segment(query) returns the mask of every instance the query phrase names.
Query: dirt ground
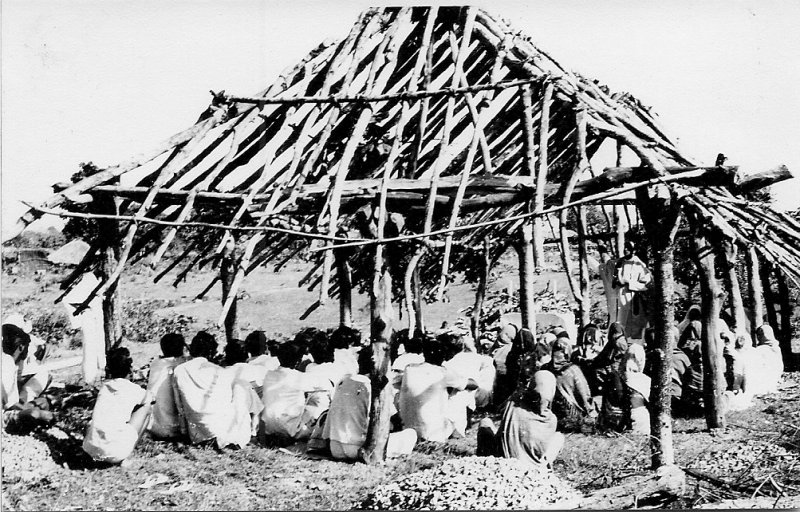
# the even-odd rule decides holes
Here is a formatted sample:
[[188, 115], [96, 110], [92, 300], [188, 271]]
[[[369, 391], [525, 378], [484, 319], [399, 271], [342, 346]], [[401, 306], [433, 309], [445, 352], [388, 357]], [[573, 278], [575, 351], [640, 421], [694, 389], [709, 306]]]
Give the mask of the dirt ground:
[[[176, 509], [219, 510], [298, 509], [348, 509], [357, 505], [371, 489], [405, 474], [433, 467], [448, 458], [475, 454], [477, 418], [464, 439], [452, 439], [445, 443], [420, 443], [412, 454], [377, 466], [312, 459], [289, 451], [250, 445], [243, 449], [226, 451], [144, 439], [136, 449], [128, 467], [105, 467], [94, 463], [79, 449], [96, 391], [79, 387], [75, 368], [58, 371], [56, 379], [65, 384], [62, 396], [74, 396], [59, 413], [55, 428], [34, 434], [48, 443], [59, 466], [44, 477], [30, 482], [3, 477], [3, 507], [10, 510], [59, 509], [63, 510]], [[675, 420], [675, 448], [677, 463], [689, 471], [685, 496], [661, 506], [672, 508], [689, 508], [735, 498], [770, 497], [778, 508], [790, 506], [789, 495], [800, 495], [800, 380], [796, 374], [785, 374], [781, 394], [757, 399], [749, 410], [729, 414], [727, 428], [709, 433], [702, 418]], [[126, 344], [132, 351], [136, 368], [146, 366], [158, 353], [157, 339], [168, 330], [179, 330], [189, 338], [200, 328], [222, 335], [214, 325], [219, 313], [220, 291], [217, 286], [201, 302], [194, 299], [213, 277], [208, 271], [192, 275], [176, 289], [169, 277], [153, 285], [154, 272], [142, 265], [124, 277], [121, 287]], [[276, 273], [261, 269], [250, 275], [244, 285], [246, 300], [240, 301], [240, 326], [243, 333], [262, 328], [268, 335], [292, 335], [303, 326], [334, 327], [338, 320], [338, 305], [333, 301], [302, 321], [298, 318], [318, 296], [297, 286], [305, 268], [297, 262]], [[622, 483], [645, 473], [649, 464], [648, 438], [631, 434], [613, 436], [589, 433], [567, 435], [565, 446], [553, 469], [583, 492]], [[34, 332], [55, 344], [54, 358], [79, 355], [61, 305], [52, 302], [59, 295], [58, 284], [64, 270], [34, 277], [2, 276], [2, 311], [21, 310], [34, 320]], [[429, 304], [425, 312], [428, 325], [436, 328], [444, 320], [453, 322], [462, 308], [472, 305], [473, 295], [470, 285], [456, 285], [449, 292], [450, 302]], [[494, 270], [493, 289], [516, 285], [510, 259]], [[537, 281], [538, 290], [548, 286], [569, 291], [561, 274], [544, 271]], [[354, 311], [356, 326], [365, 327], [369, 315], [367, 297], [354, 297]]]

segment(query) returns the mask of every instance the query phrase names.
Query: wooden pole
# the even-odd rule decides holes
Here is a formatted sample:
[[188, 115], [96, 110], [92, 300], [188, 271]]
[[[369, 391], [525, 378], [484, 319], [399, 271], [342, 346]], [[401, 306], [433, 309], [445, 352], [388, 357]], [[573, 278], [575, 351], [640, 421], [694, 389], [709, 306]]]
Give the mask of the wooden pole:
[[590, 313], [591, 303], [589, 295], [589, 274], [588, 257], [586, 241], [586, 227], [587, 221], [585, 208], [579, 206], [577, 209], [577, 224], [578, 246], [579, 262], [580, 284], [580, 291], [581, 299], [579, 303], [580, 317], [580, 328], [588, 325], [590, 321]]
[[721, 311], [723, 292], [715, 275], [715, 267], [714, 246], [708, 241], [704, 232], [697, 228], [693, 241], [695, 252], [694, 257], [700, 276], [700, 280], [702, 304], [702, 331], [701, 335], [702, 345], [703, 373], [703, 398], [706, 421], [708, 428], [725, 428], [725, 413], [722, 403], [722, 394], [724, 390], [722, 373], [724, 369], [721, 352], [718, 348], [717, 337], [719, 330], [719, 316]]
[[[225, 305], [228, 301], [228, 296], [233, 286], [236, 275], [237, 267], [237, 251], [235, 241], [232, 237], [226, 245], [223, 251], [220, 269], [220, 278], [222, 286], [222, 304]], [[232, 339], [239, 339], [237, 298], [233, 297], [232, 301], [224, 320], [224, 324], [226, 339], [229, 343]]]
[[350, 327], [352, 326], [352, 279], [351, 270], [347, 256], [340, 251], [335, 252], [339, 287], [340, 325]]
[[522, 327], [535, 332], [536, 326], [533, 293], [533, 282], [534, 268], [532, 238], [532, 228], [531, 223], [525, 221], [520, 228], [520, 233], [518, 242], [516, 248], [519, 259], [520, 295], [519, 301], [522, 320]]
[[657, 468], [674, 464], [674, 457], [670, 385], [671, 381], [672, 354], [678, 340], [674, 339], [672, 328], [675, 320], [674, 301], [675, 292], [673, 266], [674, 254], [674, 240], [680, 223], [681, 215], [680, 205], [671, 197], [660, 199], [651, 196], [644, 188], [637, 192], [637, 201], [643, 222], [653, 253], [653, 265], [655, 309], [654, 321], [656, 345], [653, 351], [653, 370], [650, 401], [651, 433], [650, 440], [652, 468]]
[[731, 240], [725, 240], [721, 247], [722, 264], [725, 275], [725, 283], [727, 288], [734, 324], [731, 329], [738, 334], [744, 335], [746, 332], [746, 318], [739, 280], [736, 272], [737, 250], [736, 244]]
[[[101, 247], [100, 252], [101, 263], [100, 268], [104, 280], [109, 278], [117, 266], [119, 259], [120, 228], [119, 222], [113, 219], [100, 219], [98, 223]], [[106, 352], [120, 343], [122, 339], [122, 331], [119, 307], [119, 293], [118, 282], [115, 282], [109, 289], [102, 301], [103, 318]], [[99, 214], [119, 215], [118, 202], [114, 197], [96, 197], [94, 201]]]
[[785, 274], [779, 267], [776, 271], [778, 301], [780, 308], [780, 331], [779, 341], [784, 363], [784, 368], [791, 372], [795, 365], [795, 358], [792, 349], [792, 325], [791, 321], [792, 311], [790, 292]]
[[476, 292], [475, 301], [472, 313], [471, 324], [471, 328], [473, 337], [477, 342], [482, 330], [482, 324], [481, 320], [487, 285], [491, 268], [490, 242], [488, 236], [484, 237], [482, 255], [482, 267]]
[[764, 306], [763, 289], [761, 279], [758, 256], [755, 249], [751, 246], [747, 248], [746, 259], [748, 269], [749, 283], [748, 291], [752, 309], [751, 326], [751, 333], [752, 339], [755, 343], [757, 329], [764, 321]]
[[775, 307], [776, 297], [772, 287], [771, 279], [772, 269], [773, 271], [772, 264], [768, 261], [762, 261], [760, 268], [763, 294], [766, 313], [767, 322], [774, 330], [778, 325], [777, 313]]
[[421, 280], [418, 267], [415, 267], [412, 273], [412, 281], [414, 300], [414, 309], [416, 329], [424, 333], [425, 331], [424, 315], [423, 310], [423, 302], [421, 286]]
[[[544, 209], [544, 196], [549, 163], [548, 147], [549, 143], [550, 119], [550, 108], [552, 101], [554, 86], [552, 82], [547, 82], [544, 87], [540, 108], [540, 119], [538, 153], [538, 167], [536, 175], [536, 189], [534, 201], [534, 211], [539, 212]], [[533, 222], [534, 263], [537, 270], [541, 269], [544, 265], [544, 249], [543, 245], [544, 237], [544, 221], [542, 217], [536, 217]], [[579, 137], [586, 133], [579, 133]]]

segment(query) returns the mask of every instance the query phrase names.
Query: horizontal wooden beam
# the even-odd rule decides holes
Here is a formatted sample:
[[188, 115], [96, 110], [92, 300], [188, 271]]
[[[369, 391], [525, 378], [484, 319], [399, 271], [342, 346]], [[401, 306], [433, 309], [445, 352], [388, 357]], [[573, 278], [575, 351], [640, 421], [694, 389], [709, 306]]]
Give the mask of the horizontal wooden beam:
[[226, 96], [227, 101], [233, 103], [244, 103], [261, 105], [272, 104], [287, 104], [291, 105], [305, 103], [319, 104], [324, 103], [334, 104], [349, 103], [362, 103], [388, 101], [406, 101], [441, 96], [451, 96], [471, 94], [477, 92], [491, 90], [500, 90], [515, 87], [519, 87], [543, 81], [542, 77], [536, 78], [476, 85], [465, 87], [457, 87], [442, 89], [375, 95], [355, 95], [351, 96], [339, 95], [315, 96], [273, 97], [268, 98], [264, 97]]

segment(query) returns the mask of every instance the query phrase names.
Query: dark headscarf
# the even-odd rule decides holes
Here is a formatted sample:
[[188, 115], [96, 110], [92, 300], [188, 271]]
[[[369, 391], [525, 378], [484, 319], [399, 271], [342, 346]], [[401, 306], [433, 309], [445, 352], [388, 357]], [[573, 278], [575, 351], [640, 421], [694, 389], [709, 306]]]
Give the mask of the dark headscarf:
[[629, 343], [625, 335], [623, 326], [617, 322], [613, 322], [609, 328], [607, 341], [605, 346], [594, 360], [595, 367], [603, 367], [613, 364], [622, 360], [628, 348]]

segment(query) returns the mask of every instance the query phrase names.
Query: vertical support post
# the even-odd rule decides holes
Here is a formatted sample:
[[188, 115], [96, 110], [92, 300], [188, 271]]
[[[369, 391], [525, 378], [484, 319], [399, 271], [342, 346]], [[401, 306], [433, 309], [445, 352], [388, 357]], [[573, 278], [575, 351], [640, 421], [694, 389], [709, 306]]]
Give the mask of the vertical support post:
[[755, 334], [756, 330], [764, 321], [764, 305], [763, 290], [759, 265], [758, 256], [755, 249], [752, 246], [747, 249], [746, 259], [748, 268], [749, 282], [749, 291], [752, 310], [751, 325], [751, 332], [752, 338], [755, 342]]
[[778, 327], [778, 323], [777, 314], [775, 306], [776, 300], [775, 294], [773, 290], [771, 281], [772, 265], [769, 261], [762, 261], [760, 267], [760, 272], [766, 312], [767, 322], [774, 330]]
[[724, 381], [722, 355], [717, 342], [717, 334], [719, 330], [719, 317], [721, 310], [723, 292], [715, 275], [715, 265], [714, 248], [699, 227], [695, 226], [695, 232], [693, 241], [695, 252], [694, 256], [700, 278], [702, 305], [702, 331], [701, 335], [703, 367], [703, 398], [706, 421], [708, 428], [723, 428], [725, 424], [725, 413], [722, 403], [722, 394], [725, 388], [720, 384]]
[[[235, 241], [232, 236], [228, 240], [222, 254], [220, 269], [220, 277], [222, 288], [222, 304], [225, 304], [231, 291], [235, 279], [238, 260]], [[239, 338], [238, 324], [238, 309], [237, 305], [238, 299], [234, 297], [224, 321], [226, 340], [229, 342], [233, 339]]]
[[791, 319], [792, 311], [789, 287], [785, 275], [781, 269], [777, 268], [775, 273], [778, 286], [778, 301], [780, 308], [780, 330], [779, 343], [784, 363], [784, 367], [790, 372], [795, 366], [795, 358], [792, 349], [792, 328]]
[[674, 300], [675, 291], [673, 266], [674, 256], [674, 243], [681, 217], [681, 210], [674, 197], [669, 196], [663, 200], [652, 196], [646, 189], [638, 189], [637, 194], [637, 203], [653, 253], [654, 296], [656, 301], [654, 322], [656, 346], [653, 351], [653, 371], [650, 402], [651, 431], [650, 442], [652, 467], [656, 469], [663, 466], [674, 464], [674, 456], [670, 386], [671, 382], [672, 354], [678, 340], [674, 339], [672, 327], [675, 319]]
[[723, 269], [725, 273], [725, 281], [730, 301], [734, 325], [732, 328], [736, 333], [744, 335], [746, 332], [746, 318], [739, 280], [736, 272], [737, 250], [736, 244], [731, 240], [727, 240], [722, 243], [723, 259]]
[[520, 296], [519, 301], [522, 320], [522, 327], [535, 332], [536, 326], [533, 293], [533, 280], [534, 268], [532, 238], [532, 227], [530, 222], [524, 222], [520, 228], [520, 235], [516, 248], [519, 258]]
[[[538, 149], [539, 153], [538, 168], [536, 174], [536, 185], [534, 201], [534, 211], [539, 212], [544, 209], [544, 195], [549, 164], [549, 156], [548, 152], [550, 124], [550, 111], [554, 89], [553, 83], [549, 81], [544, 84], [540, 107], [540, 120]], [[533, 231], [532, 236], [534, 247], [534, 259], [536, 271], [540, 270], [544, 264], [544, 219], [540, 216], [533, 218]]]
[[414, 300], [414, 309], [416, 329], [424, 333], [425, 331], [425, 327], [423, 309], [423, 302], [421, 290], [421, 281], [418, 267], [415, 267], [412, 276], [412, 281]]
[[352, 279], [350, 266], [347, 257], [343, 251], [335, 251], [335, 260], [337, 268], [337, 273], [339, 286], [340, 326], [352, 327]]
[[[119, 261], [120, 226], [118, 220], [110, 219], [102, 219], [97, 222], [101, 246], [99, 255], [101, 259], [100, 270], [104, 278], [111, 276]], [[122, 340], [122, 330], [119, 306], [119, 279], [108, 290], [103, 298], [102, 304], [105, 345], [105, 351], [107, 352]], [[97, 195], [92, 202], [96, 205], [96, 212], [102, 214], [119, 215], [117, 199], [110, 197]]]
[[587, 221], [585, 207], [577, 206], [577, 225], [578, 245], [579, 263], [580, 285], [580, 293], [581, 299], [579, 303], [580, 319], [580, 327], [582, 328], [589, 324], [591, 303], [589, 296], [589, 276], [588, 257], [586, 241], [586, 225]]
[[[616, 250], [616, 255], [619, 259], [624, 253], [625, 237], [625, 230], [622, 219], [623, 211], [623, 205], [615, 205], [613, 208], [616, 233], [616, 242], [615, 246]], [[622, 144], [618, 141], [616, 147], [616, 167], [622, 167], [622, 152], [623, 148]]]
[[475, 301], [472, 312], [471, 325], [472, 335], [476, 342], [479, 338], [482, 328], [482, 324], [481, 320], [487, 285], [491, 268], [490, 246], [489, 237], [485, 236], [483, 241], [482, 258], [482, 267], [476, 292]]

